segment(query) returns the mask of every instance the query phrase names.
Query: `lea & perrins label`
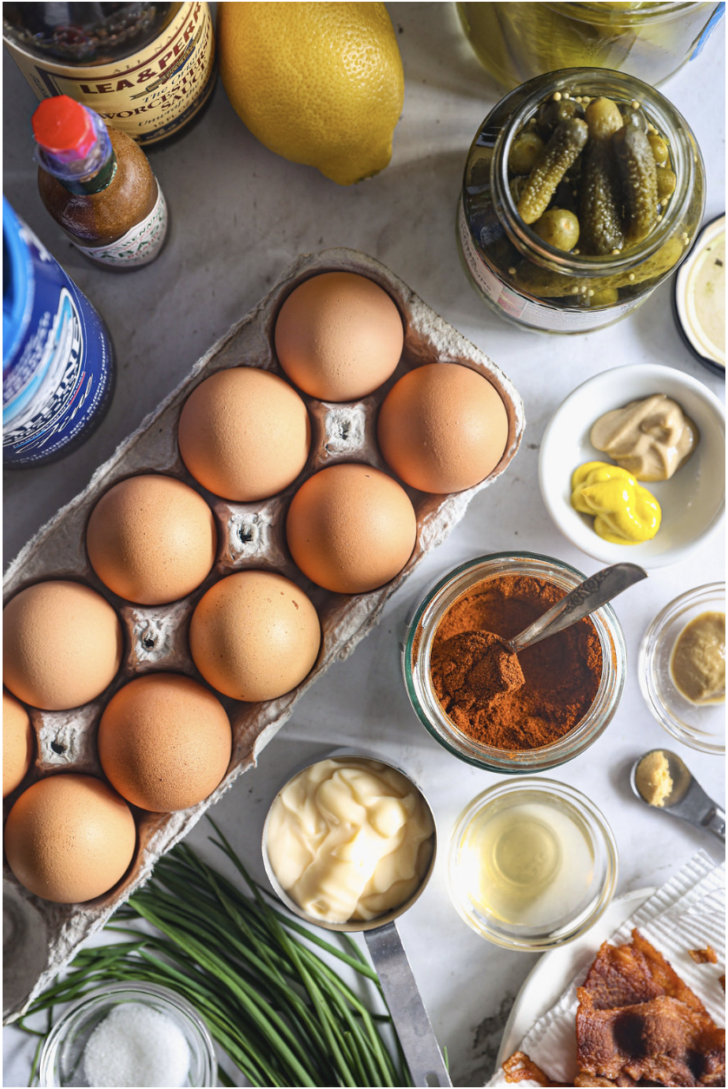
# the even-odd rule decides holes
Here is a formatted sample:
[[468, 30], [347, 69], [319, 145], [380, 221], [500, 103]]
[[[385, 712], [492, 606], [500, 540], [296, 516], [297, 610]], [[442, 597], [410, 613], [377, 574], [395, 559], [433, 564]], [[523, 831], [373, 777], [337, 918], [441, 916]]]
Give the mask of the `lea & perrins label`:
[[180, 9], [166, 28], [142, 50], [108, 64], [89, 66], [71, 66], [33, 55], [6, 38], [5, 44], [22, 73], [40, 99], [65, 94], [93, 109], [109, 124], [125, 132], [142, 145], [150, 144], [169, 136], [185, 125], [202, 107], [213, 90], [215, 70], [215, 43], [209, 3], [190, 2], [180, 4]]

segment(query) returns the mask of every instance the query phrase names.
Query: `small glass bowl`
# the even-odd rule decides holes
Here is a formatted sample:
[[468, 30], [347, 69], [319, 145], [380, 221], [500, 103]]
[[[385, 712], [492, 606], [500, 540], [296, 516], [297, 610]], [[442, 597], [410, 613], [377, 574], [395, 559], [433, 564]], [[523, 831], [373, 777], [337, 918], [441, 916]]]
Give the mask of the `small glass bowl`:
[[[611, 828], [598, 808], [585, 795], [568, 785], [544, 778], [507, 780], [490, 787], [474, 799], [458, 817], [451, 835], [448, 862], [448, 881], [450, 896], [459, 914], [470, 927], [490, 942], [515, 951], [538, 952], [561, 946], [576, 939], [590, 929], [602, 915], [611, 901], [616, 887], [618, 872], [617, 847]], [[475, 902], [467, 890], [472, 881], [472, 855], [467, 846], [467, 832], [475, 818], [490, 810], [491, 814], [506, 811], [510, 806], [530, 804], [548, 807], [576, 826], [592, 859], [588, 882], [578, 903], [560, 917], [556, 917], [541, 925], [508, 922]]]
[[111, 984], [86, 996], [67, 1011], [54, 1027], [45, 1042], [40, 1059], [40, 1083], [41, 1087], [84, 1086], [88, 1084], [83, 1076], [82, 1055], [92, 1032], [113, 1008], [124, 1003], [132, 1003], [145, 1006], [170, 1017], [183, 1033], [189, 1047], [190, 1061], [187, 1086], [211, 1087], [216, 1085], [217, 1065], [213, 1042], [206, 1026], [193, 1007], [183, 998], [172, 991], [158, 985], [141, 983]]
[[462, 733], [442, 708], [431, 683], [430, 658], [433, 641], [440, 622], [453, 603], [478, 583], [503, 575], [527, 575], [544, 579], [568, 593], [587, 577], [558, 559], [527, 552], [505, 552], [476, 558], [452, 570], [432, 587], [416, 607], [408, 623], [402, 648], [402, 665], [406, 690], [413, 708], [428, 732], [453, 755], [481, 769], [508, 774], [528, 774], [560, 766], [585, 751], [604, 731], [616, 712], [626, 676], [626, 648], [621, 627], [610, 604], [600, 607], [591, 617], [600, 639], [603, 659], [602, 675], [596, 697], [584, 718], [559, 740], [542, 747], [519, 751], [506, 751], [486, 745]]
[[670, 735], [690, 747], [703, 752], [720, 755], [725, 754], [725, 703], [697, 705], [685, 699], [673, 682], [670, 665], [676, 640], [687, 624], [702, 613], [708, 611], [725, 612], [725, 583], [715, 582], [690, 590], [671, 601], [654, 619], [643, 636], [639, 652], [638, 671], [641, 690], [650, 710], [657, 720]]

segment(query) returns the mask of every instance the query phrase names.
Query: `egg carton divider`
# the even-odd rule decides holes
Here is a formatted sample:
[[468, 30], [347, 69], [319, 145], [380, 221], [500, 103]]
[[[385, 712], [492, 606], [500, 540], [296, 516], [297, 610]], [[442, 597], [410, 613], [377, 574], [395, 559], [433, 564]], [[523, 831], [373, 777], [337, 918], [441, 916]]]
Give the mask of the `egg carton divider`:
[[[227, 774], [217, 789], [199, 805], [176, 813], [156, 814], [135, 810], [139, 839], [133, 863], [122, 881], [103, 896], [84, 904], [62, 905], [41, 900], [25, 890], [4, 865], [6, 926], [12, 935], [4, 959], [4, 1021], [15, 1020], [80, 947], [149, 876], [158, 857], [170, 849], [256, 760], [291, 714], [298, 699], [330, 664], [347, 656], [378, 621], [386, 603], [426, 553], [441, 543], [463, 516], [472, 497], [499, 477], [516, 454], [525, 425], [522, 401], [511, 382], [491, 360], [442, 319], [381, 263], [355, 250], [335, 249], [299, 257], [260, 303], [228, 331], [194, 365], [187, 376], [94, 473], [87, 487], [37, 532], [8, 567], [4, 588], [4, 601], [32, 583], [49, 578], [69, 578], [94, 587], [118, 610], [125, 633], [126, 651], [120, 673], [98, 700], [72, 711], [29, 711], [38, 742], [36, 763], [20, 788], [6, 799], [5, 814], [22, 790], [39, 778], [67, 770], [102, 775], [96, 750], [97, 723], [110, 697], [134, 676], [159, 670], [183, 672], [204, 684], [189, 655], [187, 631], [194, 606], [210, 585], [234, 571], [252, 568], [273, 570], [291, 579], [309, 594], [320, 615], [323, 634], [322, 650], [313, 671], [295, 690], [276, 700], [248, 704], [221, 697], [233, 725], [233, 755]], [[217, 370], [244, 365], [265, 368], [285, 378], [273, 350], [273, 332], [278, 311], [287, 295], [307, 278], [325, 271], [348, 271], [368, 277], [389, 293], [399, 308], [405, 327], [404, 351], [394, 375], [372, 395], [350, 404], [328, 404], [303, 395], [312, 424], [312, 444], [307, 466], [294, 484], [276, 497], [256, 503], [236, 504], [210, 495], [190, 476], [179, 455], [175, 433], [182, 406], [194, 387]], [[506, 450], [492, 474], [473, 489], [450, 495], [430, 495], [405, 487], [417, 512], [417, 543], [408, 564], [392, 582], [370, 593], [352, 596], [332, 594], [311, 583], [292, 562], [285, 543], [285, 515], [292, 496], [304, 480], [326, 465], [348, 461], [367, 463], [390, 474], [376, 444], [376, 414], [388, 390], [405, 372], [426, 363], [456, 362], [483, 373], [504, 399], [509, 426]], [[84, 537], [91, 510], [104, 492], [123, 479], [146, 471], [176, 476], [202, 494], [215, 513], [219, 539], [217, 561], [209, 577], [192, 595], [170, 605], [146, 607], [120, 600], [101, 583], [88, 562]]]

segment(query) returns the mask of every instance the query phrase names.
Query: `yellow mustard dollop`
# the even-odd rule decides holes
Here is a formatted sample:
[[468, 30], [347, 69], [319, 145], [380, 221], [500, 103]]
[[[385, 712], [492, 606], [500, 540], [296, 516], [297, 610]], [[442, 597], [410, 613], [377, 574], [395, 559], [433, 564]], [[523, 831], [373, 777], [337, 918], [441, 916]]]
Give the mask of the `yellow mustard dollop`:
[[661, 522], [661, 509], [657, 501], [648, 490], [640, 485], [634, 476], [621, 467], [597, 461], [585, 463], [575, 470], [571, 482], [572, 490], [571, 503], [575, 510], [595, 517], [594, 528], [598, 535], [609, 542], [620, 544], [635, 544], [651, 540], [658, 532]]

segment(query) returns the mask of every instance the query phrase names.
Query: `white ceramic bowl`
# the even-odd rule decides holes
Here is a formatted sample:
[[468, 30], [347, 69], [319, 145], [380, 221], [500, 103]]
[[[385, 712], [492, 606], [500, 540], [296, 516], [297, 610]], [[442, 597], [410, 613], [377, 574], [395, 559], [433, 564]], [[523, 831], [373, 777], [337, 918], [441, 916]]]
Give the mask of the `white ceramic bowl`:
[[[677, 369], [653, 364], [639, 364], [607, 370], [579, 386], [562, 403], [547, 426], [541, 446], [539, 462], [539, 483], [544, 502], [554, 523], [569, 540], [587, 554], [607, 564], [630, 560], [650, 569], [676, 563], [720, 523], [725, 508], [725, 414], [720, 401], [702, 383]], [[656, 393], [663, 393], [677, 401], [699, 429], [700, 441], [691, 457], [670, 480], [646, 485], [662, 506], [662, 526], [653, 540], [634, 545], [618, 545], [602, 540], [593, 529], [593, 518], [574, 511], [570, 501], [572, 472], [587, 461], [612, 461], [592, 446], [589, 437], [592, 424], [604, 413]]]

